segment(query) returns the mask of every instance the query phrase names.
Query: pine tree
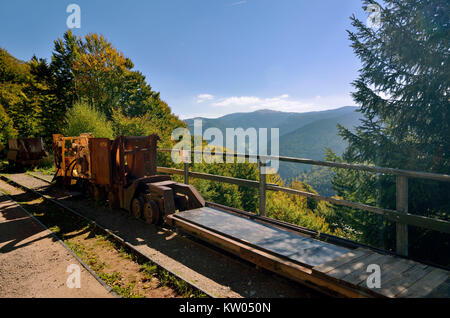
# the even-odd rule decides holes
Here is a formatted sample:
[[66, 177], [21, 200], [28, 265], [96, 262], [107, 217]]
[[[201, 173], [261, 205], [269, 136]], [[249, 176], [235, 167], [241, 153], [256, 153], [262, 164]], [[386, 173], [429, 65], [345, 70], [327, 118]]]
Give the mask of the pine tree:
[[[353, 94], [353, 98], [360, 106], [365, 118], [354, 134], [343, 127], [339, 127], [341, 136], [350, 143], [343, 155], [344, 161], [373, 164], [381, 166], [448, 174], [450, 170], [450, 105], [449, 101], [450, 85], [450, 27], [450, 3], [446, 0], [386, 0], [383, 7], [376, 2], [365, 0], [364, 5], [377, 4], [381, 9], [381, 25], [377, 28], [370, 27], [355, 17], [351, 18], [354, 31], [349, 31], [349, 36], [355, 53], [362, 62], [359, 77], [352, 83], [356, 90]], [[373, 193], [366, 199], [375, 205], [395, 209], [395, 178], [387, 176], [369, 176], [359, 173], [342, 173], [334, 178], [335, 191], [346, 199], [361, 198], [361, 193]], [[409, 209], [411, 213], [448, 219], [450, 184], [416, 179], [409, 179]], [[450, 240], [446, 234], [410, 227], [410, 254], [416, 256], [448, 263], [450, 259], [436, 259], [437, 249], [449, 248]], [[393, 236], [390, 225], [385, 223], [387, 227], [385, 239], [388, 247], [393, 246]], [[374, 222], [368, 222], [372, 227]]]

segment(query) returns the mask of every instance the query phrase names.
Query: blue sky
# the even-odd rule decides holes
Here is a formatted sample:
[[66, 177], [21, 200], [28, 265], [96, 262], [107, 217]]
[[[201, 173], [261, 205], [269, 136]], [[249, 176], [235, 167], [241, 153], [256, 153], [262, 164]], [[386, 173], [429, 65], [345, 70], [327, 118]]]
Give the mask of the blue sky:
[[136, 69], [143, 73], [154, 90], [160, 91], [163, 99], [171, 106], [174, 113], [184, 118], [200, 116], [215, 117], [234, 112], [247, 112], [259, 109], [269, 109], [300, 112], [329, 109], [354, 104], [349, 94], [353, 89], [350, 84], [356, 78], [360, 63], [351, 49], [346, 30], [351, 28], [349, 17], [353, 14], [365, 21], [367, 15], [362, 9], [362, 0], [165, 0], [137, 1], [63, 0], [31, 1], [0, 1], [0, 45], [21, 60], [29, 60], [34, 55], [49, 59], [53, 48], [53, 42], [67, 30], [66, 20], [69, 14], [65, 10], [70, 3], [77, 3], [81, 8], [81, 28], [73, 31], [78, 35], [94, 32], [102, 34], [118, 49], [133, 60]]

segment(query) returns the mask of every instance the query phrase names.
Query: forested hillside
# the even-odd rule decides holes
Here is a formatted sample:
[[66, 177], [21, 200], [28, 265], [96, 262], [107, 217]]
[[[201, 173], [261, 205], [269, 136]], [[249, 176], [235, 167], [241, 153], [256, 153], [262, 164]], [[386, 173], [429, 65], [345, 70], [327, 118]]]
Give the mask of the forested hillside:
[[[284, 156], [324, 160], [326, 151], [328, 148], [340, 155], [345, 149], [347, 144], [342, 137], [338, 135], [338, 124], [353, 131], [355, 126], [360, 125], [361, 113], [357, 112], [357, 107], [348, 106], [332, 110], [302, 113], [292, 113], [264, 110], [248, 113], [235, 113], [214, 119], [198, 118], [185, 120], [193, 134], [194, 119], [201, 119], [203, 131], [214, 126], [221, 130], [226, 141], [226, 128], [241, 128], [245, 129], [252, 128], [278, 128], [280, 136], [279, 143], [279, 155]], [[305, 165], [280, 162], [279, 175], [289, 183], [299, 177], [311, 180], [307, 175], [313, 167], [309, 165]], [[325, 191], [320, 193], [333, 194], [330, 181], [331, 177], [321, 180], [315, 180], [316, 184], [322, 183]], [[323, 173], [331, 176], [332, 172], [329, 170]]]
[[[347, 142], [342, 137], [338, 135], [338, 125], [348, 128], [352, 132], [355, 126], [359, 125], [362, 117], [360, 113], [355, 111], [348, 111], [342, 116], [317, 120], [281, 137], [280, 138], [280, 155], [284, 156], [313, 159], [316, 160], [325, 160], [326, 150], [329, 149], [340, 155], [344, 151], [347, 146]], [[303, 172], [309, 172], [313, 167], [309, 165], [286, 163], [280, 163], [280, 175], [287, 180], [297, 177]]]
[[204, 130], [211, 127], [219, 128], [225, 135], [225, 128], [241, 128], [245, 129], [253, 127], [254, 128], [279, 128], [279, 132], [280, 136], [283, 136], [313, 122], [347, 115], [354, 112], [358, 107], [347, 106], [336, 109], [323, 111], [301, 113], [276, 111], [270, 110], [262, 110], [246, 113], [235, 113], [216, 118], [207, 118], [199, 117], [185, 120], [190, 130], [191, 134], [193, 134], [193, 125], [195, 119], [201, 119]]
[[61, 38], [54, 41], [54, 50], [50, 61], [34, 57], [28, 61], [18, 61], [4, 49], [0, 49], [0, 129], [0, 141], [4, 146], [8, 137], [17, 136], [25, 137], [42, 136], [48, 143], [53, 133], [67, 133], [73, 135], [88, 131], [110, 137], [124, 134], [147, 134], [154, 131], [162, 137], [164, 143], [168, 143], [172, 129], [186, 125], [172, 113], [170, 107], [160, 98], [160, 94], [154, 91], [140, 72], [135, 70], [132, 61], [126, 57], [101, 35], [89, 34], [82, 38], [75, 36], [68, 30]]

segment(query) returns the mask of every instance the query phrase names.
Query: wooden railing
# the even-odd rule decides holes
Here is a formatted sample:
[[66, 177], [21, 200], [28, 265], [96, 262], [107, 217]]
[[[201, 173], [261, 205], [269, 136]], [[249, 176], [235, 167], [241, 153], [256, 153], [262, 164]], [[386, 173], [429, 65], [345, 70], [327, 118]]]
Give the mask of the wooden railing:
[[[333, 204], [340, 205], [363, 210], [382, 215], [396, 223], [396, 253], [404, 256], [408, 256], [408, 225], [429, 229], [441, 232], [450, 233], [450, 222], [444, 220], [417, 215], [408, 211], [408, 178], [416, 178], [447, 182], [450, 182], [450, 176], [448, 175], [405, 170], [399, 169], [343, 163], [279, 156], [265, 156], [245, 154], [223, 153], [210, 152], [212, 156], [217, 156], [252, 159], [257, 160], [259, 172], [259, 181], [250, 180], [202, 173], [189, 171], [190, 163], [184, 163], [184, 169], [178, 169], [163, 167], [158, 167], [158, 172], [170, 174], [183, 175], [185, 183], [188, 184], [190, 177], [195, 178], [257, 188], [259, 189], [259, 212], [261, 216], [265, 216], [266, 208], [266, 191], [279, 191], [287, 193], [329, 202]], [[380, 208], [355, 202], [333, 198], [280, 186], [266, 182], [266, 175], [262, 173], [262, 168], [268, 160], [277, 160], [281, 161], [355, 170], [363, 171], [382, 174], [396, 175], [396, 210]], [[171, 153], [172, 149], [158, 149], [158, 151]], [[192, 154], [203, 154], [199, 151], [191, 151]]]

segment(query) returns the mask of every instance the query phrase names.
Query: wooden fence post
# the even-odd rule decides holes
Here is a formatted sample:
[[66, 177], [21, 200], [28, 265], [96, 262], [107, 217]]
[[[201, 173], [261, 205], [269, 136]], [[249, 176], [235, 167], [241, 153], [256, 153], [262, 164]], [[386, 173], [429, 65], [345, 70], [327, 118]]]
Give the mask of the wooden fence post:
[[184, 177], [184, 182], [187, 186], [189, 183], [189, 168], [191, 160], [191, 151], [181, 150], [180, 153], [181, 158], [184, 164], [184, 169], [183, 173]]
[[184, 162], [184, 182], [187, 186], [189, 183], [189, 164], [188, 162]]
[[[408, 211], [408, 178], [404, 176], [396, 175], [396, 210], [400, 212], [407, 213]], [[408, 256], [408, 224], [396, 223], [396, 251], [398, 255]]]
[[265, 166], [265, 163], [260, 159], [258, 160], [259, 176], [259, 215], [261, 216], [265, 216], [266, 214], [266, 175], [263, 171]]

